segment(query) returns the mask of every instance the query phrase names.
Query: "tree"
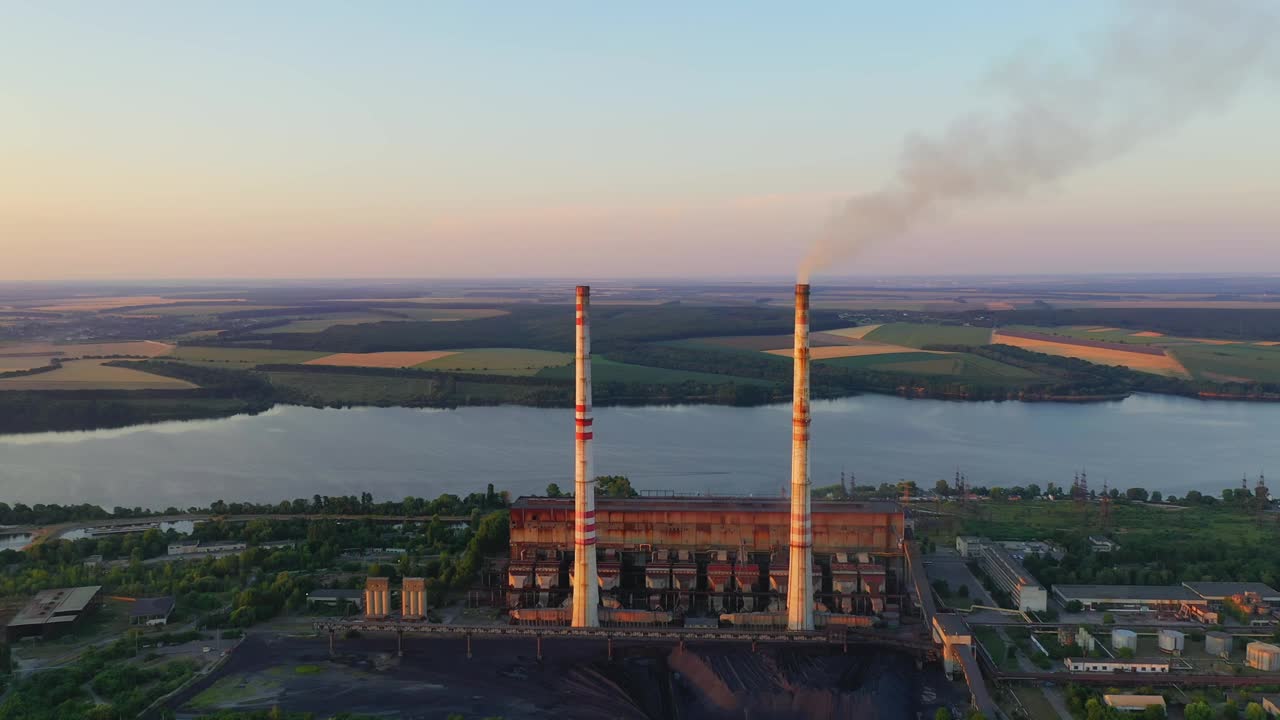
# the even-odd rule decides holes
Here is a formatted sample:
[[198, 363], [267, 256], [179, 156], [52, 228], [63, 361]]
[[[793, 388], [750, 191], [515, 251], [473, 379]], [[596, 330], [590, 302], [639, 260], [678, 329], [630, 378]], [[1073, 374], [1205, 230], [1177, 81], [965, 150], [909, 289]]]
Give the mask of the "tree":
[[949, 483], [944, 479], [939, 479], [935, 485], [934, 491], [938, 496], [945, 497], [949, 497], [951, 493], [951, 489]]
[[1166, 720], [1167, 716], [1165, 708], [1160, 705], [1149, 705], [1142, 713], [1142, 720]]
[[1072, 600], [1067, 602], [1065, 608], [1068, 613], [1080, 613], [1083, 609], [1083, 605], [1081, 601], [1077, 600]]
[[1247, 704], [1245, 711], [1245, 720], [1266, 720], [1266, 713], [1262, 706], [1254, 701]]
[[945, 707], [939, 707], [934, 715], [934, 720], [953, 720], [953, 715], [949, 709]]
[[1220, 716], [1223, 720], [1239, 720], [1240, 716], [1240, 711], [1237, 703], [1233, 700], [1228, 700], [1222, 709]]
[[1189, 704], [1185, 707], [1184, 716], [1187, 720], [1213, 720], [1213, 712], [1209, 705], [1202, 701], [1197, 701]]
[[595, 480], [597, 484], [597, 493], [606, 497], [636, 497], [639, 495], [638, 491], [634, 490], [627, 476], [612, 475], [610, 476], [597, 476]]
[[1159, 491], [1152, 491], [1150, 495], [1150, 501], [1154, 503], [1158, 503], [1162, 502], [1162, 493]]
[[1113, 615], [1109, 612], [1103, 614], [1102, 619], [1102, 623], [1105, 625], [1111, 625], [1115, 624], [1115, 619]]
[[1030, 499], [1038, 498], [1042, 492], [1040, 487], [1034, 483], [1026, 485], [1025, 492], [1025, 496]]
[[556, 498], [565, 497], [563, 492], [557, 483], [552, 482], [548, 484], [545, 490], [545, 495], [550, 498]]
[[1139, 487], [1134, 488], [1129, 488], [1126, 492], [1126, 498], [1130, 500], [1141, 501], [1147, 501], [1150, 495], [1146, 489]]
[[1086, 720], [1105, 720], [1106, 714], [1106, 709], [1097, 698], [1091, 698], [1085, 703], [1085, 707]]

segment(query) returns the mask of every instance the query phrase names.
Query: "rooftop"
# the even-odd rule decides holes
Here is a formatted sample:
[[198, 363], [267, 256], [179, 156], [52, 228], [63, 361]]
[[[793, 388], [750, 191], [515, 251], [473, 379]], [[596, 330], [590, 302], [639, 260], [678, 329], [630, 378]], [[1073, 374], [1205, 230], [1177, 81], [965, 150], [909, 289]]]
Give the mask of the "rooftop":
[[1183, 586], [1100, 585], [1060, 585], [1053, 585], [1053, 591], [1067, 600], [1125, 600], [1194, 601], [1202, 598]]
[[83, 612], [101, 590], [101, 586], [82, 586], [84, 587], [51, 589], [38, 592], [26, 606], [14, 616], [8, 625], [12, 627], [24, 625], [38, 625], [53, 622], [65, 622], [74, 620], [75, 616]]
[[[596, 496], [596, 511], [701, 511], [712, 510], [790, 513], [790, 499], [783, 497], [693, 496], [618, 498]], [[899, 513], [903, 510], [898, 503], [889, 501], [813, 501], [810, 506], [813, 513]], [[573, 497], [557, 498], [522, 496], [513, 503], [512, 509], [571, 509], [575, 506]]]
[[1220, 599], [1247, 592], [1259, 594], [1263, 599], [1275, 599], [1280, 600], [1280, 592], [1262, 583], [1254, 582], [1189, 582], [1182, 585], [1206, 599]]
[[966, 621], [959, 615], [952, 613], [939, 613], [934, 615], [934, 621], [941, 630], [948, 635], [954, 637], [963, 636], [972, 634]]
[[1142, 709], [1153, 705], [1164, 707], [1166, 703], [1162, 695], [1107, 694], [1104, 696], [1104, 703], [1112, 707], [1123, 708]]
[[130, 617], [135, 618], [139, 617], [168, 616], [173, 610], [176, 603], [174, 597], [141, 598], [136, 601], [130, 609]]
[[1036, 587], [1041, 584], [1028, 573], [1019, 561], [1010, 554], [1006, 548], [998, 544], [985, 544], [982, 551], [996, 555], [1006, 566], [1006, 570], [1015, 575], [1017, 580], [1022, 586], [1031, 587]]

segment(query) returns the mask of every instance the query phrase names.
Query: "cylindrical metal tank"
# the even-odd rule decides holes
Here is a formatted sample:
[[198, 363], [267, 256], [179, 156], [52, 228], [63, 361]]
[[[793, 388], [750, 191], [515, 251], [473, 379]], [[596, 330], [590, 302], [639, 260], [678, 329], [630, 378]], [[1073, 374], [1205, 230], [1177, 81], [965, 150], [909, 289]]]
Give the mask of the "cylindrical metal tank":
[[1250, 642], [1246, 648], [1246, 656], [1248, 667], [1264, 671], [1273, 671], [1280, 670], [1280, 647], [1268, 643], [1258, 642]]
[[1122, 629], [1114, 629], [1111, 634], [1111, 643], [1114, 650], [1128, 649], [1136, 653], [1137, 649], [1137, 635], [1134, 631]]
[[1185, 635], [1179, 631], [1167, 629], [1162, 629], [1158, 631], [1158, 645], [1161, 652], [1172, 654], [1181, 654], [1185, 646]]
[[1230, 655], [1233, 645], [1233, 637], [1228, 633], [1216, 631], [1211, 631], [1205, 634], [1205, 650], [1207, 654], [1222, 657], [1226, 657]]

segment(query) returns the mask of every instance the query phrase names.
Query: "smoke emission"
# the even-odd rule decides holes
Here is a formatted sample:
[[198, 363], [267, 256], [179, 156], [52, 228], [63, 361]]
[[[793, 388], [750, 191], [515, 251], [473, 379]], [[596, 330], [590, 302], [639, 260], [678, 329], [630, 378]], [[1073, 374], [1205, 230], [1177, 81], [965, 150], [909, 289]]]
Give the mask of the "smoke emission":
[[801, 263], [798, 281], [807, 283], [810, 273], [849, 259], [869, 244], [900, 236], [922, 220], [964, 203], [994, 197], [1010, 197], [1044, 186], [1129, 151], [1147, 139], [1176, 128], [1196, 116], [1224, 107], [1257, 76], [1280, 77], [1277, 45], [1280, 41], [1280, 3], [1275, 0], [1132, 0], [1122, 5], [1122, 16], [1086, 49], [1084, 61], [1062, 67], [1020, 59], [999, 65], [992, 79], [1003, 100], [1000, 110], [961, 118], [936, 137], [912, 136], [905, 140], [895, 178], [879, 190], [847, 198], [834, 214]]

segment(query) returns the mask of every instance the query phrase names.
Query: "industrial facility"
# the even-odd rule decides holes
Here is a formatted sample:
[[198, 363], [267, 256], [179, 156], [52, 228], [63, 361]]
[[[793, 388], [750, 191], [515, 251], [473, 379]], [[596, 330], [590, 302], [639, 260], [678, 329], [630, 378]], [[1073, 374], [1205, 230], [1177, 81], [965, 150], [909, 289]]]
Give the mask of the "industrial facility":
[[52, 637], [74, 627], [102, 604], [102, 586], [87, 586], [82, 587], [49, 589], [38, 592], [31, 601], [10, 620], [6, 627], [6, 642], [13, 642], [26, 637]]
[[579, 287], [576, 295], [575, 490], [573, 499], [521, 497], [511, 509], [510, 551], [505, 602], [518, 621], [595, 627], [604, 619], [621, 622], [661, 624], [691, 616], [716, 618], [735, 625], [784, 626], [793, 630], [814, 630], [816, 611], [823, 624], [871, 625], [875, 617], [894, 623], [906, 593], [904, 557], [905, 517], [899, 505], [887, 502], [811, 502], [809, 475], [809, 287], [797, 284], [795, 298], [794, 372], [790, 498], [675, 496], [656, 498], [596, 498], [592, 470], [593, 420], [591, 416], [589, 288]]

